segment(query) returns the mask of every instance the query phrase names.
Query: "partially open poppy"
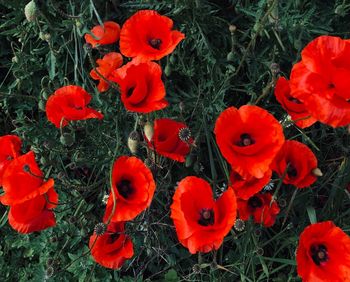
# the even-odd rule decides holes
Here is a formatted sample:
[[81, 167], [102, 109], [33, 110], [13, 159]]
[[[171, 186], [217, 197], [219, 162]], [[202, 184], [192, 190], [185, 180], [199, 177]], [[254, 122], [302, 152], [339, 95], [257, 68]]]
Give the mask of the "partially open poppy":
[[45, 193], [22, 203], [21, 204], [11, 205], [8, 216], [9, 223], [13, 229], [21, 233], [25, 234], [43, 230], [56, 225], [55, 215], [52, 209], [56, 207], [58, 200], [58, 195], [52, 187]]
[[90, 34], [85, 34], [85, 38], [86, 42], [90, 44], [94, 47], [98, 45], [106, 45], [110, 44], [115, 43], [119, 40], [120, 32], [120, 28], [119, 24], [116, 23], [111, 21], [103, 22], [103, 26], [99, 25], [93, 27], [91, 31], [92, 35]]
[[266, 173], [270, 168], [270, 164], [284, 143], [284, 138], [282, 126], [279, 123], [272, 115], [265, 110], [259, 107], [250, 105], [246, 105], [239, 108], [231, 107], [223, 111], [218, 118], [216, 122], [214, 131], [216, 136], [216, 140], [220, 150], [224, 157], [231, 165], [232, 169], [244, 177], [251, 175], [257, 178], [263, 178]]
[[209, 183], [202, 179], [193, 176], [189, 176], [180, 181], [173, 197], [173, 202], [171, 206], [171, 218], [173, 219], [179, 241], [184, 246], [189, 249], [189, 252], [193, 254], [197, 252], [208, 252], [212, 250], [217, 250], [221, 245], [223, 240], [234, 224], [236, 217], [236, 198], [233, 189], [230, 187], [215, 201], [213, 197], [213, 193]]
[[86, 92], [83, 88], [78, 86], [71, 85], [69, 86], [65, 86], [58, 89], [49, 98], [46, 104], [46, 113], [48, 120], [54, 124], [58, 128], [62, 127], [67, 126], [69, 121], [83, 120], [94, 118], [103, 119], [103, 114], [93, 109], [87, 107], [91, 100], [91, 95]]
[[[190, 151], [190, 144], [193, 143], [193, 139], [190, 136], [189, 130], [187, 126], [183, 123], [175, 121], [171, 119], [165, 118], [156, 119], [154, 123], [154, 132], [152, 140], [147, 140], [150, 148], [155, 149], [157, 153], [163, 156], [174, 160], [180, 162], [184, 162], [186, 156]], [[188, 134], [186, 135], [186, 131]]]
[[95, 261], [106, 268], [117, 269], [121, 267], [127, 259], [130, 259], [134, 255], [133, 244], [129, 236], [125, 234], [125, 222], [111, 222], [107, 227], [107, 229], [105, 233], [99, 236], [95, 233], [90, 237], [89, 246], [91, 254]]
[[6, 135], [0, 137], [0, 188], [2, 185], [2, 180], [4, 172], [8, 165], [11, 161], [19, 156], [20, 156], [21, 145], [21, 141], [19, 137], [14, 135]]
[[309, 127], [316, 122], [316, 121], [306, 109], [302, 102], [290, 95], [290, 90], [289, 81], [283, 77], [280, 77], [276, 84], [275, 90], [275, 94], [276, 98], [281, 105], [287, 112], [298, 127], [303, 128]]
[[163, 16], [152, 10], [142, 10], [137, 12], [126, 21], [122, 27], [120, 37], [120, 50], [123, 55], [129, 57], [137, 57], [139, 61], [158, 60], [172, 52], [180, 41], [185, 38], [184, 34], [176, 30], [172, 30], [173, 26], [173, 22], [170, 18]]
[[336, 127], [342, 126], [350, 124], [350, 80], [348, 79], [350, 75], [350, 42], [334, 36], [320, 36], [309, 43], [302, 51], [302, 60], [293, 66], [290, 77], [291, 95], [303, 103], [308, 112], [315, 118], [323, 123]]
[[94, 69], [90, 71], [90, 76], [95, 80], [99, 80], [99, 83], [97, 87], [100, 92], [104, 92], [108, 90], [109, 88], [109, 83], [99, 76], [98, 73], [100, 74], [106, 79], [110, 80], [112, 72], [118, 68], [123, 64], [123, 58], [121, 54], [116, 52], [111, 52], [104, 55], [103, 59], [98, 59], [96, 62], [98, 66], [97, 69], [96, 67], [97, 73]]
[[323, 222], [312, 224], [305, 228], [300, 236], [299, 243], [296, 253], [297, 269], [298, 275], [302, 278], [303, 282], [315, 282], [319, 281], [332, 282], [350, 282], [350, 237], [331, 221]]
[[272, 197], [271, 193], [258, 193], [253, 196], [248, 199], [249, 200], [238, 199], [237, 203], [239, 218], [243, 220], [248, 220], [250, 216], [254, 216], [253, 217], [255, 223], [264, 225], [266, 227], [271, 227], [275, 222], [276, 218], [280, 211], [280, 209], [276, 201]]
[[[112, 173], [112, 182], [113, 186], [110, 188], [114, 190], [116, 197], [116, 207], [112, 219], [113, 222], [132, 220], [150, 205], [155, 191], [156, 185], [152, 173], [140, 159], [133, 157], [121, 156], [114, 163]], [[104, 221], [108, 219], [113, 209], [113, 197], [111, 192], [107, 203]]]
[[38, 166], [35, 160], [34, 152], [31, 151], [13, 160], [7, 167], [3, 175], [3, 189], [5, 193], [3, 196], [0, 196], [0, 201], [5, 205], [12, 205], [24, 203], [24, 202], [46, 193], [49, 189], [53, 188], [54, 184], [54, 179], [49, 179], [45, 183], [43, 173]]
[[271, 179], [272, 171], [270, 170], [267, 171], [262, 178], [259, 179], [252, 176], [243, 177], [233, 170], [232, 170], [230, 174], [230, 177], [231, 185], [234, 190], [237, 197], [242, 199], [247, 200], [252, 196], [260, 191], [268, 184]]
[[287, 140], [273, 162], [271, 168], [278, 173], [281, 178], [284, 174], [283, 183], [287, 184], [291, 184], [299, 188], [303, 188], [309, 186], [316, 181], [317, 178], [313, 172], [317, 167], [317, 159], [311, 150], [304, 144], [297, 141], [291, 140]]
[[134, 62], [130, 62], [114, 72], [114, 78], [111, 79], [120, 85], [121, 99], [126, 109], [133, 112], [147, 113], [165, 108], [169, 104], [165, 99], [166, 92], [162, 78], [161, 80], [162, 72], [161, 67], [156, 63], [152, 62], [148, 62], [136, 64]]

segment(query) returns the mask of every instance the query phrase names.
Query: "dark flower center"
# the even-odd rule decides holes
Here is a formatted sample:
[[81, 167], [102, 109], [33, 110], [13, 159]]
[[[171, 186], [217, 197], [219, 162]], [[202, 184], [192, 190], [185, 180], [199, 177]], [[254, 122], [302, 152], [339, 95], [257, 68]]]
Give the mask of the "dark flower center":
[[122, 179], [124, 180], [119, 181], [116, 186], [117, 186], [118, 193], [124, 198], [127, 199], [132, 193], [133, 195], [134, 190], [132, 186], [130, 181], [128, 180]]
[[302, 104], [298, 99], [291, 96], [290, 95], [287, 99], [292, 102], [298, 104]]
[[262, 207], [263, 203], [261, 199], [257, 196], [252, 196], [254, 197], [249, 198], [248, 203], [249, 206], [253, 208], [255, 208]]
[[214, 211], [211, 209], [202, 209], [200, 212], [200, 217], [198, 221], [199, 224], [203, 226], [213, 225], [214, 223]]
[[130, 87], [126, 92], [126, 96], [129, 97], [131, 96], [135, 88], [136, 87]]
[[249, 146], [255, 143], [255, 142], [249, 134], [245, 133], [240, 136], [240, 140], [238, 141], [237, 145], [241, 147]]
[[114, 232], [116, 233], [111, 233], [108, 237], [107, 243], [108, 242], [110, 244], [112, 244], [119, 238], [120, 234], [119, 232]]
[[296, 168], [289, 163], [287, 170], [287, 175], [292, 178], [296, 177], [297, 176], [297, 172]]
[[319, 245], [312, 245], [310, 249], [311, 256], [315, 264], [318, 266], [325, 262], [329, 260], [329, 258], [326, 246], [322, 244], [317, 244]]
[[155, 49], [159, 50], [160, 48], [160, 46], [162, 42], [160, 39], [154, 38], [152, 39], [150, 39], [149, 42], [150, 46]]
[[329, 83], [328, 85], [328, 89], [334, 89], [335, 87], [336, 86], [332, 83]]
[[13, 158], [13, 157], [9, 155], [5, 158], [9, 161], [14, 159]]

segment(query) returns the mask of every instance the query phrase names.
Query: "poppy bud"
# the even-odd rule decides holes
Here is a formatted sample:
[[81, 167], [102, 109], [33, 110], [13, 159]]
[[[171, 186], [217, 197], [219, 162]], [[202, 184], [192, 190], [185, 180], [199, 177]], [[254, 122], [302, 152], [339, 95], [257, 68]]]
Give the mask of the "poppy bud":
[[42, 156], [40, 159], [40, 163], [44, 166], [48, 165], [48, 162], [46, 158]]
[[128, 141], [128, 147], [131, 153], [134, 154], [137, 152], [138, 145], [139, 141], [139, 135], [137, 131], [133, 131], [129, 134]]
[[51, 266], [54, 262], [55, 261], [51, 258], [48, 258], [47, 262], [46, 263], [47, 266]]
[[26, 5], [24, 10], [25, 16], [29, 23], [30, 22], [34, 22], [37, 16], [38, 11], [34, 0], [32, 0]]
[[233, 62], [235, 58], [234, 53], [233, 51], [230, 51], [227, 56], [227, 61], [232, 62]]
[[149, 140], [147, 141], [151, 141], [154, 133], [153, 125], [148, 121], [147, 121], [144, 126], [144, 133], [146, 137]]
[[193, 156], [191, 155], [187, 155], [186, 158], [185, 163], [185, 167], [190, 167], [193, 163]]
[[14, 63], [18, 63], [18, 57], [16, 56], [15, 55], [12, 59], [13, 64]]
[[280, 72], [280, 69], [279, 64], [273, 62], [272, 64], [271, 62], [270, 69], [272, 73], [273, 74], [275, 75]]
[[176, 62], [176, 56], [173, 54], [172, 54], [169, 59], [171, 64], [175, 64]]
[[144, 164], [149, 168], [152, 169], [154, 166], [154, 160], [151, 158], [147, 158], [144, 160]]
[[46, 100], [49, 98], [50, 94], [45, 90], [43, 90], [42, 93], [42, 97], [45, 101]]
[[46, 270], [45, 276], [48, 278], [53, 276], [54, 272], [54, 268], [51, 266], [49, 266]]
[[322, 171], [318, 168], [316, 168], [312, 170], [312, 174], [318, 177], [324, 176], [323, 175]]
[[195, 264], [192, 268], [193, 272], [197, 274], [201, 272], [201, 268], [199, 264]]
[[336, 7], [334, 12], [336, 12], [334, 13], [340, 16], [343, 17], [347, 14], [346, 6], [344, 4], [340, 4], [342, 5], [339, 5]]
[[216, 261], [212, 261], [210, 264], [210, 268], [213, 270], [216, 270], [218, 266], [217, 262]]
[[75, 140], [74, 134], [67, 133], [63, 133], [60, 138], [60, 140], [61, 144], [62, 144], [69, 147], [70, 146], [74, 144]]
[[229, 29], [230, 33], [234, 33], [236, 30], [238, 28], [234, 25], [229, 25]]
[[96, 224], [94, 228], [94, 231], [97, 236], [101, 236], [102, 235], [106, 232], [107, 228], [106, 224], [105, 224], [101, 222], [97, 224]]
[[164, 71], [164, 73], [167, 77], [171, 75], [172, 70], [170, 64], [168, 63], [165, 68]]
[[40, 110], [45, 112], [45, 102], [43, 100], [39, 100], [38, 105], [38, 107]]
[[257, 248], [256, 253], [258, 254], [256, 255], [263, 256], [264, 252], [265, 251], [261, 248]]

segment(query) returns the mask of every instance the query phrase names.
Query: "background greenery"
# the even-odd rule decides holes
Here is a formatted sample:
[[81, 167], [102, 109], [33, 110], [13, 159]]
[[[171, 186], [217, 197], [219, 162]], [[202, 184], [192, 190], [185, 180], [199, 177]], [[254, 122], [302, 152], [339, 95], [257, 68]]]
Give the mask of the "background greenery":
[[[0, 206], [0, 277], [2, 281], [135, 281], [179, 281], [298, 281], [295, 265], [295, 251], [300, 233], [310, 222], [332, 220], [349, 234], [350, 195], [345, 189], [350, 181], [349, 134], [345, 128], [334, 129], [319, 123], [303, 131], [285, 122], [286, 114], [273, 96], [273, 84], [278, 67], [283, 75], [288, 76], [292, 65], [300, 58], [300, 50], [312, 39], [325, 33], [350, 38], [349, 1], [299, 0], [214, 0], [118, 1], [78, 0], [36, 1], [40, 11], [34, 22], [27, 22], [23, 10], [28, 0], [0, 0], [0, 135], [12, 133], [19, 135], [24, 141], [24, 151], [35, 150], [43, 172], [55, 179], [55, 187], [59, 194], [61, 205], [56, 208], [57, 226], [39, 233], [21, 235], [12, 230], [7, 223], [7, 207]], [[139, 9], [154, 9], [174, 20], [176, 28], [186, 33], [186, 39], [178, 46], [173, 54], [160, 62], [166, 73], [164, 77], [170, 106], [166, 109], [141, 118], [137, 128], [141, 130], [142, 120], [165, 116], [187, 122], [196, 140], [197, 147], [193, 149], [185, 165], [166, 160], [154, 170], [157, 189], [151, 208], [126, 226], [135, 243], [135, 256], [119, 271], [108, 270], [94, 263], [87, 251], [88, 240], [96, 223], [100, 222], [104, 212], [103, 196], [108, 193], [108, 176], [115, 150], [117, 155], [130, 154], [126, 146], [128, 134], [133, 130], [137, 115], [126, 112], [115, 90], [100, 95], [89, 75], [91, 67], [84, 45], [83, 34], [101, 21], [112, 20], [121, 24], [131, 15]], [[304, 142], [315, 152], [324, 175], [312, 188], [298, 191], [293, 202], [294, 187], [282, 185], [276, 195], [281, 206], [281, 211], [275, 226], [267, 229], [248, 221], [243, 232], [232, 230], [217, 254], [217, 265], [213, 264], [213, 254], [199, 256], [192, 255], [179, 244], [169, 216], [169, 209], [176, 182], [188, 175], [196, 175], [207, 179], [219, 193], [225, 183], [227, 167], [215, 144], [212, 129], [218, 114], [229, 105], [239, 106], [249, 102], [255, 103], [273, 113], [279, 120], [284, 121], [286, 137]], [[93, 95], [92, 105], [103, 112], [105, 117], [102, 121], [92, 120], [74, 123], [64, 129], [65, 139], [60, 141], [61, 132], [47, 121], [44, 110], [46, 98], [58, 88], [68, 84], [81, 85]], [[116, 50], [116, 45], [93, 50], [92, 56], [97, 59], [109, 50]], [[137, 154], [143, 160], [146, 156], [146, 150], [142, 147]], [[228, 28], [230, 23], [237, 27], [232, 38]], [[278, 185], [278, 179], [274, 177], [274, 191]], [[67, 142], [72, 137], [73, 143]]]

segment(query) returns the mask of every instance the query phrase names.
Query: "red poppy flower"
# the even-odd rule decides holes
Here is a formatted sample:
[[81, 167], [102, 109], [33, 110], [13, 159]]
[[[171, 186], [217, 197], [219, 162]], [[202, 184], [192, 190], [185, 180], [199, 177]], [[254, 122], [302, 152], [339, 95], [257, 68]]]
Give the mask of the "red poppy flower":
[[269, 182], [271, 178], [272, 172], [273, 171], [269, 170], [265, 173], [263, 177], [259, 179], [252, 176], [243, 177], [233, 170], [232, 170], [230, 174], [230, 180], [232, 184], [233, 185], [231, 185], [234, 190], [237, 197], [242, 199], [247, 200], [254, 195], [263, 189]]
[[12, 205], [24, 203], [24, 202], [46, 193], [49, 189], [53, 188], [54, 183], [53, 179], [49, 179], [45, 183], [43, 173], [38, 166], [35, 160], [34, 152], [31, 151], [13, 160], [7, 167], [3, 175], [3, 189], [5, 193], [3, 196], [0, 196], [0, 201], [5, 205]]
[[173, 26], [173, 21], [168, 17], [160, 15], [155, 10], [142, 10], [137, 12], [126, 21], [122, 27], [120, 37], [120, 50], [123, 55], [129, 57], [137, 57], [140, 61], [154, 60], [158, 60], [173, 52], [179, 42], [185, 38], [184, 34], [176, 30], [172, 30]]
[[317, 177], [313, 174], [313, 170], [317, 168], [317, 159], [311, 150], [304, 144], [297, 141], [291, 140], [287, 140], [282, 148], [276, 157], [272, 165], [272, 169], [278, 173], [281, 178], [285, 174], [283, 181], [283, 183], [287, 184], [291, 184], [299, 188], [303, 188], [309, 186], [316, 181]]
[[171, 218], [173, 219], [179, 241], [184, 246], [189, 249], [189, 252], [193, 254], [197, 252], [208, 252], [212, 250], [217, 250], [221, 245], [224, 238], [230, 230], [235, 222], [237, 206], [236, 205], [236, 198], [233, 190], [230, 186], [215, 202], [211, 187], [204, 179], [191, 176], [185, 178], [180, 181], [173, 197], [173, 203], [171, 206]]
[[116, 223], [112, 222], [108, 225], [107, 230], [104, 234], [99, 236], [95, 233], [90, 237], [89, 246], [92, 255], [95, 261], [106, 268], [117, 269], [121, 267], [127, 259], [130, 259], [134, 254], [133, 248], [133, 244], [129, 236], [125, 235], [125, 222], [118, 222]]
[[245, 105], [238, 109], [231, 107], [223, 111], [218, 118], [216, 122], [214, 131], [216, 136], [216, 140], [221, 152], [226, 160], [231, 164], [232, 169], [244, 177], [251, 175], [257, 178], [263, 178], [269, 168], [272, 161], [284, 143], [284, 138], [282, 126], [279, 123], [272, 115], [265, 110], [257, 106]]
[[[101, 59], [98, 59], [96, 62], [98, 66], [96, 69], [103, 77], [109, 80], [111, 79], [111, 75], [113, 71], [120, 67], [123, 63], [123, 58], [121, 54], [116, 52], [111, 52], [107, 54]], [[90, 76], [95, 80], [99, 80], [99, 83], [97, 87], [100, 92], [104, 92], [108, 90], [109, 88], [109, 83], [107, 82], [97, 74], [97, 73], [94, 69], [90, 71]]]
[[280, 211], [277, 203], [273, 199], [271, 193], [263, 193], [265, 194], [258, 193], [248, 199], [249, 200], [237, 199], [237, 203], [239, 218], [243, 220], [248, 220], [250, 216], [253, 216], [254, 222], [258, 224], [262, 224], [266, 227], [271, 227], [275, 222], [276, 218]]
[[13, 159], [17, 158], [20, 154], [21, 145], [21, 141], [19, 137], [14, 135], [6, 135], [0, 137], [0, 188], [2, 185], [2, 180], [4, 172], [8, 165]]
[[[151, 172], [139, 158], [123, 156], [117, 159], [114, 163], [112, 173], [112, 183], [113, 185], [111, 189], [114, 189], [116, 197], [116, 206], [114, 214], [112, 218], [113, 222], [132, 220], [150, 205], [154, 194], [156, 185]], [[104, 219], [106, 221], [113, 210], [113, 196], [111, 191], [107, 204]]]
[[54, 188], [50, 188], [46, 193], [31, 199], [20, 204], [12, 205], [10, 209], [8, 217], [9, 223], [13, 229], [21, 233], [25, 234], [29, 233], [43, 230], [56, 225], [55, 215], [52, 209], [56, 207], [58, 200], [58, 195], [55, 191]]
[[91, 31], [91, 32], [94, 36], [94, 37], [90, 34], [85, 34], [85, 38], [86, 42], [91, 44], [95, 48], [97, 44], [100, 45], [106, 45], [114, 43], [118, 41], [119, 40], [120, 32], [120, 28], [119, 24], [116, 23], [111, 21], [103, 22], [103, 26], [99, 25], [94, 27]]
[[131, 62], [114, 72], [114, 78], [111, 79], [120, 85], [121, 99], [126, 109], [133, 112], [146, 113], [162, 109], [169, 105], [165, 99], [166, 91], [162, 79], [161, 80], [162, 72], [161, 67], [156, 63], [152, 62], [148, 62], [137, 64], [135, 62]]
[[296, 254], [297, 268], [298, 275], [301, 277], [304, 282], [350, 282], [350, 237], [331, 221], [312, 224], [304, 229], [300, 236], [299, 243]]
[[188, 127], [183, 123], [175, 121], [171, 119], [165, 118], [155, 120], [154, 125], [154, 132], [152, 140], [147, 140], [149, 147], [156, 150], [158, 154], [176, 161], [181, 162], [185, 162], [185, 157], [190, 151], [190, 144], [194, 142], [189, 133], [186, 137], [183, 133], [189, 132]]
[[289, 81], [283, 77], [280, 77], [277, 82], [275, 89], [275, 96], [278, 101], [291, 117], [291, 118], [299, 128], [305, 128], [310, 126], [316, 122], [316, 121], [308, 112], [303, 104], [297, 99], [290, 95], [290, 90]]
[[49, 98], [46, 105], [46, 113], [48, 120], [54, 124], [59, 129], [62, 123], [62, 127], [66, 126], [69, 121], [84, 120], [94, 118], [103, 119], [103, 114], [93, 109], [87, 107], [87, 106], [91, 100], [91, 96], [82, 88], [78, 86], [69, 85], [71, 86], [65, 86], [58, 89]]
[[318, 120], [334, 127], [344, 126], [350, 123], [350, 80], [348, 79], [350, 75], [350, 42], [337, 37], [329, 36], [320, 36], [308, 44], [302, 52], [302, 61], [294, 65], [290, 76], [291, 95], [302, 102], [309, 113]]

